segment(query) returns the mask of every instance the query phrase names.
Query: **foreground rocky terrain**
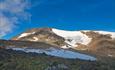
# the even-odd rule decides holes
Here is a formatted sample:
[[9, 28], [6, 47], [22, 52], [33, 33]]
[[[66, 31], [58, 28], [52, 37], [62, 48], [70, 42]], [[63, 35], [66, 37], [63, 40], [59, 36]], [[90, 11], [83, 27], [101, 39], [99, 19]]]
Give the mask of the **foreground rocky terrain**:
[[111, 58], [107, 59], [109, 60], [103, 61], [105, 60], [101, 61], [87, 61], [76, 59], [67, 59], [50, 56], [45, 55], [47, 54], [42, 54], [28, 53], [17, 51], [12, 50], [0, 49], [0, 70], [114, 70], [115, 68], [115, 59]]

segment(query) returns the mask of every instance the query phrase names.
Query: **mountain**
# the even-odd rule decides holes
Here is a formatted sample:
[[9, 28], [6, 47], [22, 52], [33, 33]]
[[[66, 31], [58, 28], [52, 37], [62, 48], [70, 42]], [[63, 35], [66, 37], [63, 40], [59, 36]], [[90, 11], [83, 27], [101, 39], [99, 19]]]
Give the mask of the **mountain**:
[[[53, 45], [60, 46], [62, 48], [80, 48], [84, 46], [84, 48], [88, 49], [92, 49], [91, 48], [87, 48], [89, 47], [92, 47], [93, 44], [93, 46], [98, 45], [96, 44], [104, 41], [113, 43], [114, 46], [115, 36], [115, 32], [99, 31], [82, 30], [80, 31], [68, 31], [62, 30], [51, 28], [35, 28], [33, 29], [28, 30], [21, 34], [11, 39], [13, 40], [28, 41], [41, 42], [45, 42]], [[85, 47], [86, 45], [87, 47]]]
[[[44, 53], [44, 52], [49, 55], [61, 57], [68, 58], [70, 58], [70, 54], [72, 58], [76, 58], [83, 59], [88, 60], [86, 59], [94, 60], [107, 57], [107, 58], [109, 57], [114, 58], [115, 56], [115, 32], [99, 31], [84, 30], [78, 31], [71, 31], [61, 30], [53, 28], [35, 28], [25, 31], [19, 35], [18, 35], [14, 37], [10, 40], [0, 40], [0, 48], [4, 48], [11, 49], [18, 51], [30, 52], [37, 53]], [[86, 58], [81, 58], [81, 56], [84, 57], [88, 57]], [[92, 57], [94, 56], [99, 57], [99, 58]], [[85, 56], [84, 54], [80, 54], [81, 53], [85, 53]], [[78, 56], [79, 53], [80, 56]], [[92, 56], [88, 56], [91, 55], [93, 55]], [[80, 53], [77, 52], [79, 51]], [[50, 53], [49, 51], [50, 49]]]
[[115, 57], [115, 32], [101, 31], [87, 30], [75, 31], [71, 31], [61, 30], [53, 28], [36, 28], [28, 30], [17, 36], [11, 39], [13, 40], [20, 41], [24, 41], [39, 42], [43, 42], [51, 45], [56, 46], [59, 48], [68, 49], [72, 49], [80, 51], [82, 50], [87, 52], [90, 53], [91, 53], [102, 56], [106, 56]]
[[[71, 31], [61, 30], [53, 28], [35, 28], [28, 30], [14, 37], [10, 40], [0, 40], [0, 58], [1, 60], [4, 59], [4, 63], [3, 61], [1, 62], [0, 60], [0, 67], [4, 67], [4, 65], [2, 64], [6, 63], [6, 59], [8, 64], [10, 60], [16, 60], [15, 62], [20, 64], [18, 65], [24, 64], [19, 62], [18, 63], [18, 59], [23, 62], [27, 60], [30, 61], [30, 65], [34, 60], [32, 59], [37, 59], [38, 61], [34, 61], [39, 63], [39, 66], [43, 64], [45, 65], [48, 63], [48, 69], [52, 68], [52, 69], [50, 70], [55, 70], [53, 69], [54, 65], [56, 70], [61, 70], [57, 68], [59, 67], [60, 69], [59, 62], [63, 66], [69, 70], [71, 69], [76, 70], [76, 67], [80, 67], [81, 68], [77, 70], [114, 70], [115, 62], [114, 63], [115, 55], [115, 32], [101, 31], [84, 30], [76, 31]], [[50, 61], [52, 62], [55, 62], [56, 60], [56, 64], [53, 64], [53, 67], [49, 64]], [[25, 63], [24, 63], [27, 67], [28, 68], [28, 62], [27, 62]], [[42, 67], [47, 69], [46, 66], [44, 66]], [[41, 70], [45, 70], [40, 67], [37, 69], [41, 68]], [[8, 68], [4, 70], [9, 70], [9, 68], [5, 67]], [[29, 69], [24, 69], [24, 70], [28, 70]], [[51, 60], [48, 62], [47, 60]], [[16, 70], [15, 68], [14, 66], [14, 70]], [[14, 65], [14, 62], [13, 64], [10, 65]], [[88, 67], [89, 65], [91, 67]], [[45, 61], [46, 63], [43, 62]], [[9, 64], [8, 66], [10, 67]], [[20, 68], [19, 65], [18, 67]], [[41, 62], [37, 62], [39, 61]], [[87, 64], [88, 66], [86, 66]], [[12, 70], [12, 68], [10, 69]], [[32, 70], [34, 69], [30, 69]], [[36, 68], [35, 70], [37, 70]], [[64, 62], [65, 61], [67, 62]], [[65, 63], [62, 63], [63, 62]], [[22, 70], [22, 67], [21, 68]]]

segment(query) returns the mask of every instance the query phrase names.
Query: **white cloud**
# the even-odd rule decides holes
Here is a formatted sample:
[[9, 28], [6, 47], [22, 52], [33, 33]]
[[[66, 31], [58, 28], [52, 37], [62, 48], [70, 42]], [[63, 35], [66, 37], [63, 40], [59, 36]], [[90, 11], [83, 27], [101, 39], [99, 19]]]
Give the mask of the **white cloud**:
[[30, 4], [29, 0], [1, 0], [0, 3], [0, 36], [3, 36], [7, 34], [8, 33], [12, 32], [13, 28], [17, 26], [15, 25], [21, 21], [19, 20], [29, 20], [29, 19], [31, 16], [29, 12], [26, 11], [30, 8]]

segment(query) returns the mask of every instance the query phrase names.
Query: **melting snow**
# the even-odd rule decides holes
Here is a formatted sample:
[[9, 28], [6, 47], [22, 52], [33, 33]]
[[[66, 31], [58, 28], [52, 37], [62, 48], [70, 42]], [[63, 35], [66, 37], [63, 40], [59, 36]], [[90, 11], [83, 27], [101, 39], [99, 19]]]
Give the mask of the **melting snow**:
[[21, 34], [18, 38], [20, 38], [30, 35], [36, 33], [34, 32], [30, 33], [25, 33]]
[[51, 48], [47, 49], [39, 49], [25, 48], [15, 48], [11, 47], [13, 48], [9, 47], [11, 48], [7, 48], [10, 49], [18, 51], [22, 51], [27, 53], [31, 52], [32, 53], [46, 53], [48, 55], [60, 57], [65, 58], [73, 59], [77, 59], [88, 60], [95, 61], [96, 59], [97, 58], [84, 54], [83, 54], [76, 52], [71, 51], [62, 49]]
[[21, 34], [18, 38], [20, 38], [30, 35], [32, 33], [25, 33]]
[[34, 40], [32, 41], [38, 41], [38, 38], [37, 37], [33, 37]]
[[64, 46], [60, 46], [62, 47], [60, 48], [67, 49], [69, 48], [65, 45]]
[[77, 43], [80, 43], [86, 45], [90, 43], [92, 39], [88, 37], [88, 36], [84, 34], [79, 31], [68, 31], [55, 29], [52, 29], [53, 32], [58, 35], [65, 38], [65, 42], [70, 45], [72, 46], [70, 47], [77, 47]]
[[112, 54], [108, 54], [109, 57], [113, 57], [113, 55]]
[[114, 38], [115, 38], [115, 32], [111, 32], [105, 31], [95, 31], [93, 32], [97, 32], [101, 34], [111, 34], [111, 37]]

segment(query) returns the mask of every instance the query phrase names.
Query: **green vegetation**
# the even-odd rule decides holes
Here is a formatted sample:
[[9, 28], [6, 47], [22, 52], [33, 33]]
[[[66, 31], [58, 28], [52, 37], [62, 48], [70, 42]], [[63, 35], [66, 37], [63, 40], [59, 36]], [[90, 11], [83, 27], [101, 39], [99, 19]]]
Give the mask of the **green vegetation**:
[[0, 70], [51, 70], [49, 69], [54, 70], [115, 70], [115, 59], [111, 59], [111, 61], [107, 60], [109, 61], [95, 61], [97, 62], [85, 61], [76, 59], [76, 60], [65, 59], [51, 56], [48, 56], [44, 54], [37, 54], [29, 53], [29, 54], [22, 52], [18, 52], [11, 50], [0, 49]]

